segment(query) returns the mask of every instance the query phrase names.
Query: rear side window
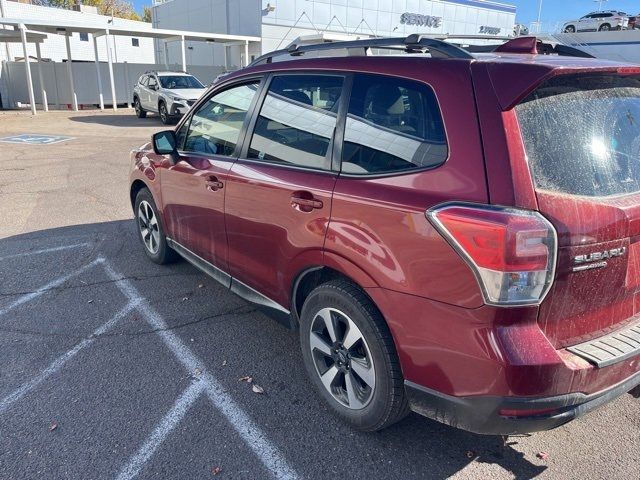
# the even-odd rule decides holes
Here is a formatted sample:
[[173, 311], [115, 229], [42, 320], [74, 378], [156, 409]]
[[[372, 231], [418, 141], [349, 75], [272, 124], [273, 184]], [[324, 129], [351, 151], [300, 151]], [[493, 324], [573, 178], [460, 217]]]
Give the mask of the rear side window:
[[356, 74], [354, 80], [346, 122], [342, 158], [342, 172], [352, 174], [377, 174], [435, 167], [443, 163], [448, 158], [448, 150], [443, 122], [435, 96], [431, 88], [425, 84], [400, 78], [366, 74]]
[[192, 116], [186, 136], [184, 151], [227, 156], [233, 155], [245, 117], [258, 86], [257, 82], [233, 87], [216, 94], [203, 103]]
[[640, 77], [627, 77], [612, 75], [559, 76], [545, 83], [516, 108], [529, 164], [536, 188], [569, 194], [594, 197], [640, 192]]
[[147, 85], [148, 79], [149, 78], [146, 74], [139, 79], [139, 84], [145, 86]]
[[337, 114], [344, 81], [343, 76], [308, 75], [281, 75], [273, 78], [256, 122], [248, 153], [248, 158], [309, 168], [327, 170], [331, 168], [332, 141], [337, 119]]

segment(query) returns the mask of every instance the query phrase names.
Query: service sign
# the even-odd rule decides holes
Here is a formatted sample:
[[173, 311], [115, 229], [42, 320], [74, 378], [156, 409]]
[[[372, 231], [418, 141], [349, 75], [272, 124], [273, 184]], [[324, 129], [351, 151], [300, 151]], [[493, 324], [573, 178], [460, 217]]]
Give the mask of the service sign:
[[439, 28], [442, 24], [442, 17], [427, 15], [418, 14], [405, 12], [401, 15], [400, 24], [421, 26], [435, 28]]

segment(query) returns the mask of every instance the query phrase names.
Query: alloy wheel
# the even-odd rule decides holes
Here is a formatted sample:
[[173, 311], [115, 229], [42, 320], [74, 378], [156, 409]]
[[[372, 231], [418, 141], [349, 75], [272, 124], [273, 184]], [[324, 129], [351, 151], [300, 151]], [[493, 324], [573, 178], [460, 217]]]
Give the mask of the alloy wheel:
[[166, 123], [168, 119], [168, 115], [166, 107], [164, 103], [161, 103], [159, 108], [160, 112], [160, 116], [163, 123]]
[[140, 103], [138, 99], [136, 98], [134, 106], [136, 113], [136, 114], [140, 115], [141, 109]]
[[157, 219], [153, 209], [149, 203], [145, 200], [140, 202], [138, 209], [138, 223], [140, 232], [144, 245], [151, 254], [156, 254], [158, 251], [160, 238], [159, 227]]
[[311, 352], [316, 372], [324, 386], [334, 399], [347, 408], [354, 410], [359, 410], [367, 406], [372, 399], [375, 388], [375, 370], [371, 353], [368, 345], [362, 333], [355, 323], [344, 313], [336, 309], [330, 308], [323, 308], [314, 316], [309, 334]]

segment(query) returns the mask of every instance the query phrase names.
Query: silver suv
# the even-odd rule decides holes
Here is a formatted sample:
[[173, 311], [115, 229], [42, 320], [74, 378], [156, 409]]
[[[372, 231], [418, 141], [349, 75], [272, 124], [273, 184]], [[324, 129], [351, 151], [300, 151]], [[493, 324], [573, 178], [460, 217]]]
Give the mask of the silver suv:
[[607, 11], [593, 12], [586, 15], [577, 20], [573, 20], [565, 23], [562, 30], [564, 33], [587, 32], [618, 30], [623, 30], [628, 28], [629, 16], [623, 12], [612, 10]]
[[186, 113], [207, 88], [195, 76], [182, 72], [170, 72], [147, 72], [140, 77], [134, 88], [133, 95], [133, 101], [137, 117], [145, 119], [147, 112], [158, 113], [163, 124], [170, 124], [177, 118]]

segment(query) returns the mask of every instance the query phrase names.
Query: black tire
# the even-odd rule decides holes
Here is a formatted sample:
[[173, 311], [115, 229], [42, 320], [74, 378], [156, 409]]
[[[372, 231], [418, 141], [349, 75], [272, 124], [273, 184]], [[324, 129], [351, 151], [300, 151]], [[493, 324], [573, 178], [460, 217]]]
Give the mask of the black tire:
[[161, 121], [164, 125], [168, 125], [172, 124], [173, 120], [169, 113], [167, 109], [166, 104], [164, 101], [160, 101], [158, 105], [158, 110]]
[[609, 31], [611, 30], [611, 26], [610, 25], [605, 23], [606, 24], [601, 25], [598, 30], [601, 31]]
[[[387, 325], [377, 308], [359, 287], [345, 280], [333, 280], [314, 289], [307, 298], [303, 306], [301, 315], [300, 336], [303, 359], [308, 375], [323, 399], [338, 416], [356, 428], [363, 431], [375, 431], [383, 429], [404, 418], [409, 411], [400, 365], [393, 340]], [[375, 381], [375, 388], [369, 390], [367, 403], [358, 409], [351, 408], [337, 399], [323, 383], [317, 365], [319, 354], [322, 362], [332, 362], [329, 356], [311, 348], [311, 335], [322, 318], [320, 313], [328, 309], [338, 314], [343, 313], [355, 324], [365, 342], [372, 361]], [[347, 391], [346, 382], [349, 366], [343, 375], [344, 392]], [[349, 365], [353, 365], [354, 357], [347, 354]], [[331, 367], [343, 365], [338, 359]], [[340, 383], [340, 378], [336, 376], [336, 384]], [[348, 337], [343, 330], [344, 341]], [[341, 391], [340, 387], [330, 387]], [[356, 375], [356, 379], [364, 378]], [[360, 386], [365, 384], [358, 381]]]
[[576, 30], [574, 26], [570, 25], [566, 27], [565, 26], [564, 32], [567, 33], [575, 33]]
[[[137, 235], [142, 244], [147, 257], [157, 264], [167, 264], [175, 261], [178, 257], [177, 253], [168, 246], [165, 235], [161, 217], [158, 213], [157, 207], [149, 189], [143, 188], [137, 193], [134, 205], [135, 220]], [[157, 238], [154, 244], [152, 239], [151, 244], [157, 245], [156, 248], [150, 247], [145, 238], [144, 230], [145, 226], [145, 222], [141, 217], [141, 204], [143, 210], [148, 206], [151, 210], [156, 220], [156, 229], [152, 227], [147, 219], [146, 225], [148, 230], [154, 230], [154, 234], [149, 233], [150, 238]]]
[[136, 114], [137, 117], [143, 119], [141, 118], [146, 118], [147, 114], [147, 112], [142, 108], [138, 97], [134, 97], [134, 106]]

